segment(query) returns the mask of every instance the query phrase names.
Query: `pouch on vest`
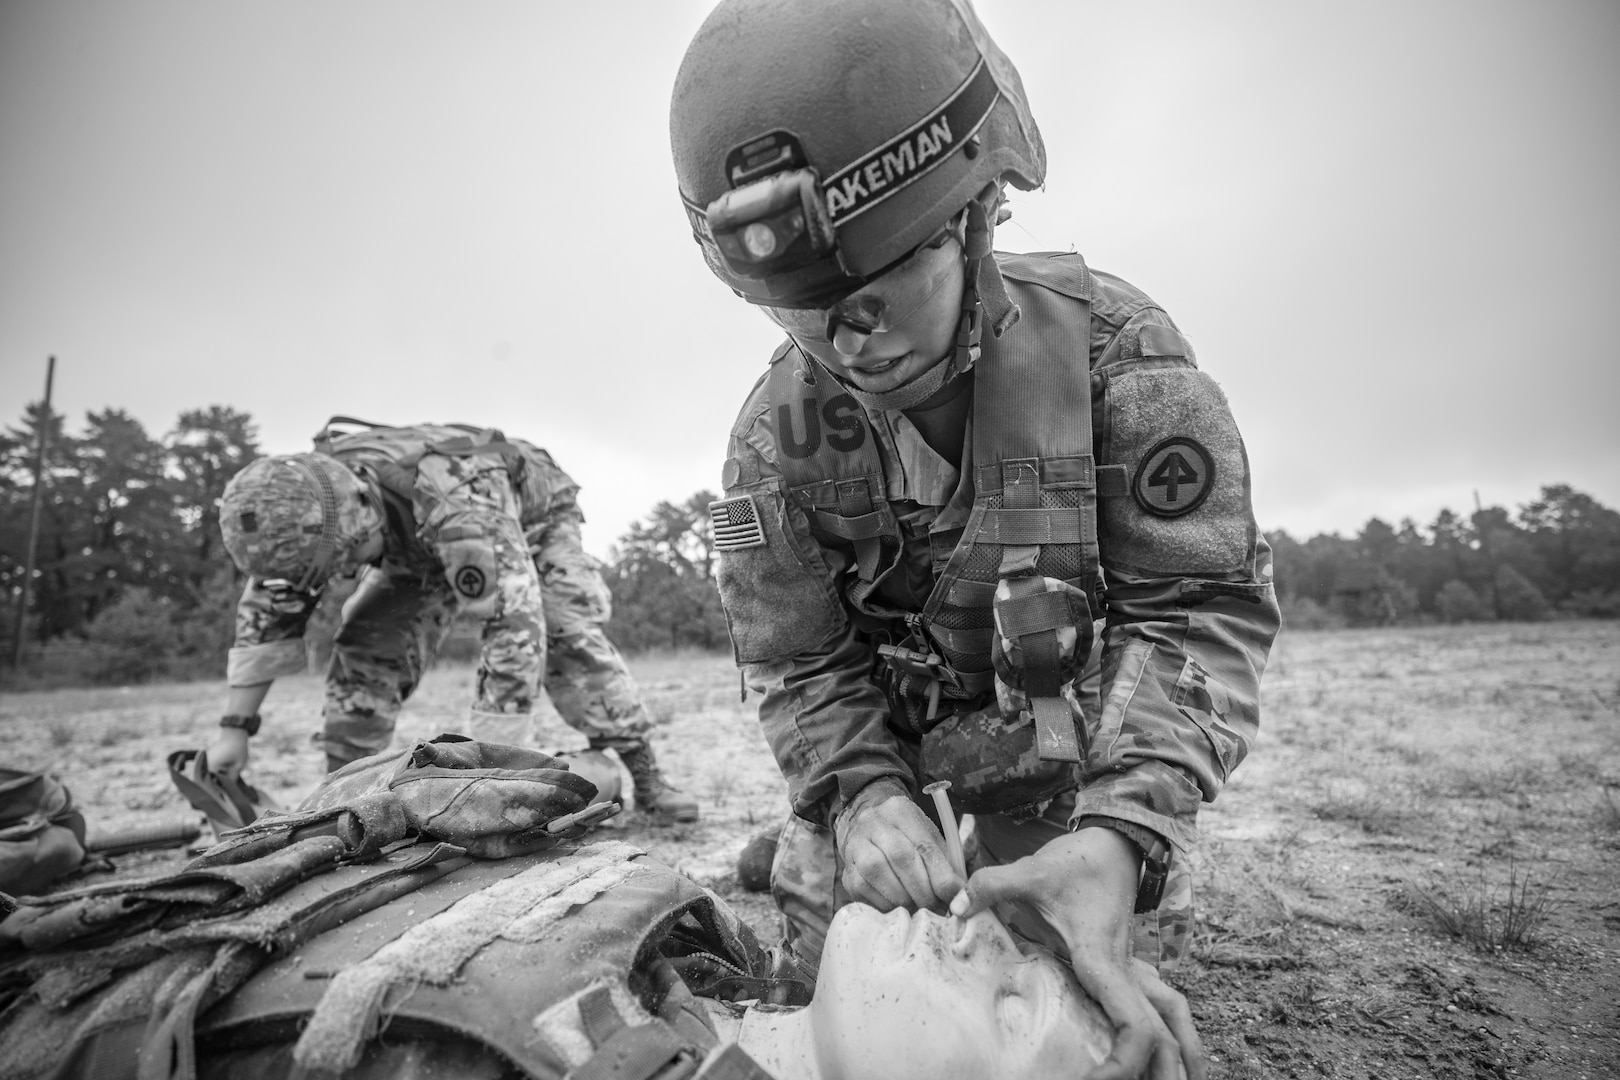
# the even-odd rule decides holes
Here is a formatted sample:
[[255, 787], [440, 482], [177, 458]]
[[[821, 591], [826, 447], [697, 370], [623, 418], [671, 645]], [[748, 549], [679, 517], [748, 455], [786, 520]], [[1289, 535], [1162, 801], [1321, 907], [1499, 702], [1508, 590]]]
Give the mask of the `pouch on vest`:
[[1093, 629], [1088, 600], [1083, 592], [1061, 581], [1037, 576], [1004, 577], [997, 585], [992, 609], [996, 630], [991, 649], [998, 704], [1006, 717], [1028, 715], [1041, 735], [1039, 753], [1044, 758], [1077, 763], [1084, 748], [1078, 736], [1070, 740], [1071, 731], [1084, 731], [1083, 725], [1076, 725], [1064, 692], [1079, 675], [1090, 651]]
[[974, 711], [954, 713], [933, 727], [921, 740], [921, 769], [925, 783], [948, 779], [954, 806], [965, 814], [1004, 814], [1020, 820], [1037, 814], [1045, 802], [1079, 785], [1079, 767], [1067, 761], [1043, 759], [1039, 750], [1037, 728], [1029, 710], [1005, 716], [995, 703]]

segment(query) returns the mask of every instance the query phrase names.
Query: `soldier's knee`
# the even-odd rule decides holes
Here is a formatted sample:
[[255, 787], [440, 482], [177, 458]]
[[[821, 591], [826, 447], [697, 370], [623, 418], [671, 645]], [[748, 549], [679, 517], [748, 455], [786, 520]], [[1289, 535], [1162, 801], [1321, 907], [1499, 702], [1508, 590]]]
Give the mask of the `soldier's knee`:
[[801, 961], [809, 965], [812, 970], [817, 966], [836, 905], [834, 886], [837, 858], [831, 832], [791, 816], [781, 831], [771, 873], [771, 892], [783, 919], [784, 944]]

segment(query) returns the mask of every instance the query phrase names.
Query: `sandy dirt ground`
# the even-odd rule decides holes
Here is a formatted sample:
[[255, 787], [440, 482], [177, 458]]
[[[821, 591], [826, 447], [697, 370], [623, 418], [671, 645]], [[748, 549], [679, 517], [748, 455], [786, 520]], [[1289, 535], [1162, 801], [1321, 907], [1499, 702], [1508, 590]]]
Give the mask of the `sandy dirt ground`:
[[[1172, 979], [1189, 995], [1217, 1077], [1513, 1077], [1584, 1080], [1620, 1077], [1620, 623], [1547, 624], [1285, 634], [1267, 674], [1262, 740], [1220, 799], [1201, 814], [1203, 842], [1193, 854], [1200, 916], [1192, 961]], [[652, 826], [632, 812], [611, 823], [612, 835], [643, 847], [729, 899], [768, 941], [776, 932], [769, 898], [739, 888], [734, 863], [744, 844], [786, 814], [785, 790], [727, 658], [676, 655], [632, 661], [657, 726], [656, 745], [669, 776], [700, 800], [704, 817], [692, 826]], [[162, 771], [166, 753], [206, 742], [225, 698], [220, 683], [0, 695], [0, 729], [11, 764], [60, 774], [83, 805], [93, 833], [191, 816]], [[290, 807], [320, 782], [321, 758], [307, 743], [319, 710], [320, 682], [306, 677], [279, 682], [268, 701], [249, 776]], [[396, 746], [453, 727], [471, 692], [472, 670], [451, 665], [432, 672], [398, 724]], [[162, 870], [184, 859], [177, 850], [121, 857], [121, 870]], [[584, 738], [553, 720], [538, 733], [550, 749], [580, 748]]]

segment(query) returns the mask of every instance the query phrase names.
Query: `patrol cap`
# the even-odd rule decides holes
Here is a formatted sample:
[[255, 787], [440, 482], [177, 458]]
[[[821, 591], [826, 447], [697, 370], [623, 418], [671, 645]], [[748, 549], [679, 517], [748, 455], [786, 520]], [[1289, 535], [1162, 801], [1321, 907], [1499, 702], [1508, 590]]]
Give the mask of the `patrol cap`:
[[228, 483], [221, 501], [221, 529], [226, 547], [237, 567], [261, 580], [283, 579], [305, 593], [321, 587], [352, 548], [365, 541], [380, 525], [380, 516], [366, 499], [363, 482], [337, 459], [317, 452], [261, 457], [244, 468]]
[[924, 243], [966, 205], [1003, 181], [1027, 190], [1039, 186], [1045, 174], [1045, 151], [1016, 70], [987, 34], [967, 0], [722, 0], [694, 36], [676, 78], [671, 107], [671, 142], [680, 191], [694, 234], [712, 271], [748, 301], [780, 307], [825, 307], [846, 296]]

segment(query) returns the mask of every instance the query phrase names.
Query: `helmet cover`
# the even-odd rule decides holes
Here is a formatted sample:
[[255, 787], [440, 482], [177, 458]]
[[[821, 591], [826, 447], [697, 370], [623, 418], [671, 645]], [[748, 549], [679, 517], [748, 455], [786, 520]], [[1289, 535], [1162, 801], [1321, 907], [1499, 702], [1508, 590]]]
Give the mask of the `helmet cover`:
[[[682, 199], [711, 271], [751, 302], [791, 307], [822, 307], [853, 291], [922, 244], [989, 186], [1004, 181], [1028, 191], [1044, 182], [1045, 151], [1016, 70], [991, 39], [966, 0], [722, 0], [695, 35], [677, 76], [671, 107], [672, 150]], [[741, 230], [773, 210], [799, 232], [749, 235]], [[781, 247], [796, 235], [799, 248], [823, 255], [815, 272], [796, 266]]]
[[220, 522], [226, 548], [239, 568], [261, 580], [283, 579], [293, 583], [301, 591], [310, 591], [324, 584], [352, 548], [368, 539], [380, 525], [380, 516], [367, 500], [363, 482], [337, 459], [317, 452], [265, 457], [252, 462], [229, 481], [222, 498]]

